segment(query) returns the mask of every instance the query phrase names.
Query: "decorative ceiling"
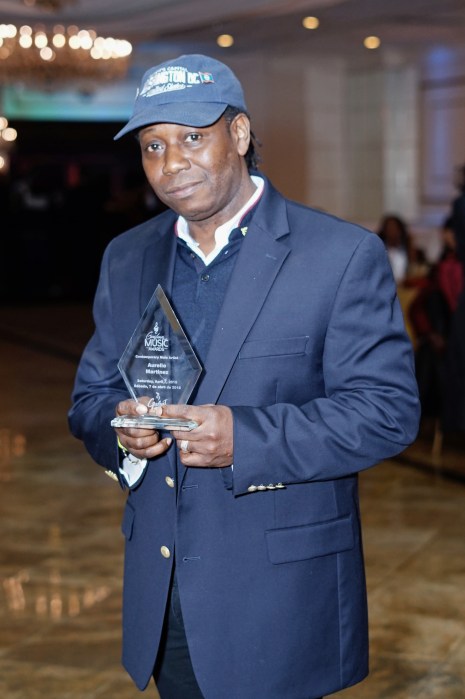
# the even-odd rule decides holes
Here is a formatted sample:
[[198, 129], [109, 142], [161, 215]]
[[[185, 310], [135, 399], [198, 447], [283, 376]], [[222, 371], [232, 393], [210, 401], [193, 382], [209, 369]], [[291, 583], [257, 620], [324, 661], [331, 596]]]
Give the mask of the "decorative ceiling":
[[[173, 51], [217, 51], [216, 36], [225, 33], [234, 36], [234, 44], [228, 51], [237, 52], [301, 50], [337, 53], [358, 52], [363, 51], [363, 38], [368, 35], [378, 35], [384, 48], [424, 51], [437, 46], [454, 45], [465, 46], [465, 0], [235, 0], [228, 2], [215, 0], [0, 0], [0, 23], [27, 24], [32, 25], [75, 24], [83, 28], [93, 28], [101, 35], [128, 39], [136, 47], [141, 44], [156, 44], [173, 47]], [[310, 32], [302, 27], [302, 18], [309, 15], [317, 16], [320, 22], [318, 29]]]

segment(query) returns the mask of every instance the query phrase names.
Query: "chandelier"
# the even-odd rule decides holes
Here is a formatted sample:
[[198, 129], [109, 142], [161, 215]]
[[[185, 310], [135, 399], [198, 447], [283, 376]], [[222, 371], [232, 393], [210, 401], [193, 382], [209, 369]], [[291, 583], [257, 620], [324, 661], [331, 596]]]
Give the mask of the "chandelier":
[[129, 41], [109, 37], [105, 38], [100, 36], [92, 29], [81, 29], [74, 25], [66, 27], [58, 25], [50, 29], [42, 25], [34, 28], [28, 25], [17, 27], [12, 24], [0, 24], [0, 83], [7, 84], [22, 82], [30, 85], [48, 87], [79, 82], [80, 85], [97, 82], [121, 79], [127, 72], [132, 46]]

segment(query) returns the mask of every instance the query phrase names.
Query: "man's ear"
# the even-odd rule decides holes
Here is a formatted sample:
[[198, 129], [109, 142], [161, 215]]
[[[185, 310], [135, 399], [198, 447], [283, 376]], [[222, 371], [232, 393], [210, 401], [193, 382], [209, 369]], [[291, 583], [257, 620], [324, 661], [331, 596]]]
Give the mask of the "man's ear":
[[250, 141], [250, 122], [248, 117], [245, 114], [241, 113], [236, 115], [232, 122], [230, 127], [232, 135], [236, 142], [237, 150], [239, 155], [245, 156], [249, 147]]

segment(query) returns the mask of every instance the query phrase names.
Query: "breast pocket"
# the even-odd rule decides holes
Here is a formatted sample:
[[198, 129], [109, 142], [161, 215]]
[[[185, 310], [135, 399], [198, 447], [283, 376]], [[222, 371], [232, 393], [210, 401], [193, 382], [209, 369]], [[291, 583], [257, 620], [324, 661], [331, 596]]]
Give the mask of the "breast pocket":
[[306, 349], [309, 338], [308, 336], [299, 336], [301, 337], [279, 338], [273, 338], [262, 340], [252, 340], [245, 342], [240, 351], [239, 358], [241, 360], [270, 357], [281, 357], [305, 354]]
[[245, 342], [241, 349], [230, 377], [229, 387], [233, 384], [236, 390], [231, 399], [235, 403], [243, 402], [252, 406], [275, 404], [279, 402], [302, 403], [309, 399], [310, 394], [309, 389], [313, 381], [319, 374], [310, 355], [311, 345], [309, 336], [294, 336], [292, 337], [271, 337], [267, 339], [252, 339]]

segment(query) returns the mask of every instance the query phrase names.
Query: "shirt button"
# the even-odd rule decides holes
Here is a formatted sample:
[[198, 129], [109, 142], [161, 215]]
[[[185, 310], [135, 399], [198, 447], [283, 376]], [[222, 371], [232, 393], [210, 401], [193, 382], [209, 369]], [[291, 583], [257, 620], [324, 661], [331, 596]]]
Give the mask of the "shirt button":
[[173, 489], [175, 484], [174, 479], [169, 476], [166, 476], [165, 479], [166, 484]]
[[205, 282], [209, 281], [210, 275], [206, 273], [201, 275], [201, 281]]
[[168, 547], [164, 546], [161, 546], [160, 551], [163, 557], [168, 559], [171, 555], [171, 553]]

